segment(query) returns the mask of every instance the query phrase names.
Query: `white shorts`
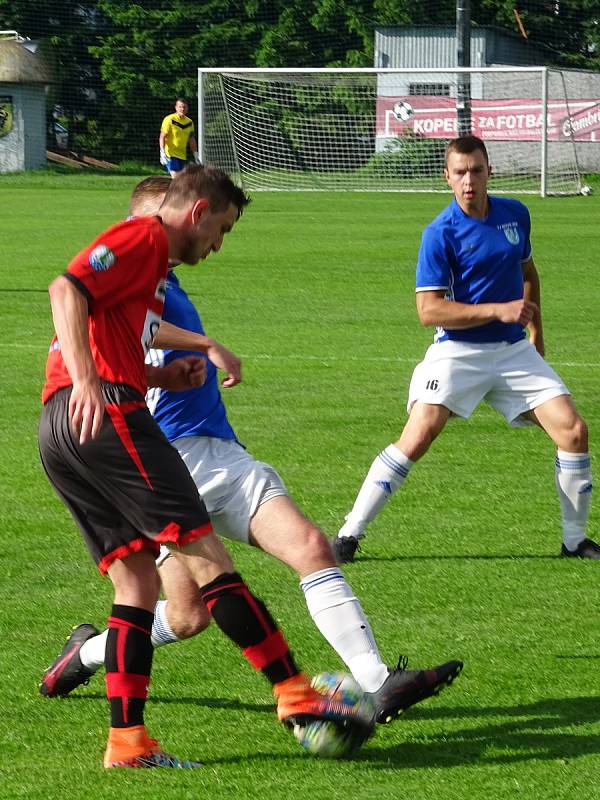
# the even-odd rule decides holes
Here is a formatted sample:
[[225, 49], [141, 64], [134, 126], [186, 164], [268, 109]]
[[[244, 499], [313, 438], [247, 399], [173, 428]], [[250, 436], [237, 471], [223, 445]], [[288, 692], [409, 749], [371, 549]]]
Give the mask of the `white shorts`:
[[468, 418], [483, 399], [504, 416], [509, 423], [516, 426], [530, 423], [520, 416], [556, 396], [571, 394], [558, 375], [537, 352], [526, 338], [516, 343], [472, 343], [448, 340], [430, 345], [423, 361], [416, 366], [411, 381], [407, 408], [409, 412], [416, 401], [446, 407], [455, 415]]
[[[259, 506], [275, 497], [288, 494], [282, 479], [274, 468], [266, 463], [255, 460], [241, 445], [234, 441], [211, 437], [184, 437], [173, 442], [186, 465], [208, 510], [215, 533], [223, 537], [249, 543], [250, 522]], [[156, 564], [160, 565], [170, 551], [163, 546]]]

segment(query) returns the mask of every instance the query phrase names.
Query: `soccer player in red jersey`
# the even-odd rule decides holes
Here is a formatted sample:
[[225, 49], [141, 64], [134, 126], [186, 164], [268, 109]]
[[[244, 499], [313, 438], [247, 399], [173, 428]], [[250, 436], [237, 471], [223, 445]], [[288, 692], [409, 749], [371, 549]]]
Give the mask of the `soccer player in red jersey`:
[[[410, 706], [435, 694], [454, 680], [463, 664], [454, 660], [430, 669], [407, 670], [404, 657], [397, 669], [390, 669], [381, 658], [373, 632], [360, 604], [335, 563], [328, 539], [295, 505], [274, 467], [254, 460], [238, 442], [230, 425], [218, 388], [215, 365], [225, 370], [224, 386], [233, 386], [241, 381], [241, 361], [221, 345], [205, 336], [199, 315], [172, 272], [168, 277], [164, 315], [147, 361], [158, 366], [199, 350], [205, 351], [212, 364], [207, 368], [207, 382], [182, 396], [160, 389], [161, 395], [148, 394], [148, 406], [167, 437], [179, 451], [206, 506], [218, 535], [252, 544], [296, 570], [313, 621], [364, 690], [370, 693], [378, 723], [390, 722]], [[157, 563], [166, 599], [156, 605], [151, 639], [155, 647], [195, 635], [210, 623], [210, 614], [186, 568], [163, 547]], [[91, 677], [104, 663], [108, 630], [99, 635], [95, 627], [85, 623], [74, 628], [67, 646], [80, 648], [69, 664], [55, 672], [54, 664], [46, 671], [39, 688], [46, 697], [64, 696]], [[132, 194], [130, 211], [134, 216], [157, 214], [171, 179], [155, 177], [140, 182]], [[165, 334], [179, 348], [167, 354], [156, 352]], [[285, 706], [279, 703], [278, 714], [285, 713]]]
[[[178, 390], [200, 385], [205, 373], [196, 356], [180, 359], [161, 369], [144, 366], [145, 354], [160, 323], [169, 260], [193, 264], [219, 249], [249, 200], [220, 169], [198, 166], [189, 168], [172, 181], [158, 217], [140, 217], [112, 226], [81, 251], [49, 288], [55, 331], [47, 362], [39, 440], [42, 463], [53, 486], [73, 516], [98, 567], [113, 582], [114, 594], [106, 651], [106, 683], [111, 712], [111, 724], [104, 760], [105, 767], [197, 767], [199, 762], [183, 760], [164, 752], [145, 730], [144, 711], [152, 663], [151, 628], [160, 585], [154, 559], [164, 543], [197, 581], [202, 598], [216, 623], [276, 687], [281, 721], [291, 724], [301, 717], [340, 718], [323, 696], [316, 693], [296, 667], [285, 640], [263, 603], [251, 594], [213, 530], [205, 507], [184, 463], [153, 420], [144, 401], [145, 391], [152, 385]], [[78, 643], [70, 641], [44, 678], [47, 686], [78, 658]]]

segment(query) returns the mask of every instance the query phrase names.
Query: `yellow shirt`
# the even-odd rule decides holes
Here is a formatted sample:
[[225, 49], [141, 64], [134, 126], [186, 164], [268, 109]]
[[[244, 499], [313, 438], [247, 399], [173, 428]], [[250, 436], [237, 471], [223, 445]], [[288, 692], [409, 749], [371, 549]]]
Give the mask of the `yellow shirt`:
[[192, 120], [186, 116], [180, 118], [176, 112], [165, 117], [161, 125], [161, 132], [166, 134], [165, 143], [165, 151], [167, 156], [186, 160], [187, 156], [187, 145], [190, 137], [194, 132], [194, 125]]

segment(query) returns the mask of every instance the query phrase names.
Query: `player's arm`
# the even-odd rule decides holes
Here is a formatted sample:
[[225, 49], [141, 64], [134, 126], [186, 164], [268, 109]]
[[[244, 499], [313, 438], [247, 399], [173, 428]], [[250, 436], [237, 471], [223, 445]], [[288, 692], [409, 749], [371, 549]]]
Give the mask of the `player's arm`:
[[153, 348], [193, 351], [205, 353], [216, 367], [227, 373], [222, 382], [223, 387], [228, 388], [239, 384], [242, 380], [240, 359], [217, 341], [205, 335], [189, 331], [162, 320], [158, 331], [153, 340]]
[[467, 304], [445, 299], [445, 290], [417, 291], [416, 297], [417, 311], [421, 324], [425, 326], [439, 326], [448, 330], [474, 328], [496, 320], [506, 323], [518, 323], [524, 326], [528, 326], [537, 309], [536, 304], [525, 298], [503, 303], [493, 303]]
[[149, 365], [145, 366], [147, 383], [149, 387], [158, 387], [173, 391], [185, 391], [202, 385], [206, 378], [206, 366], [205, 361], [202, 357], [192, 356], [185, 356], [171, 361], [168, 365], [161, 367], [156, 367]]
[[195, 163], [200, 164], [200, 156], [198, 150], [198, 146], [195, 135], [193, 132], [190, 136], [188, 141], [191, 152], [194, 159]]
[[530, 257], [523, 265], [524, 295], [525, 299], [534, 303], [536, 308], [531, 320], [528, 325], [529, 335], [530, 342], [533, 344], [540, 355], [544, 356], [545, 351], [541, 310], [541, 295], [539, 275], [535, 266], [533, 259]]
[[101, 393], [99, 380], [90, 349], [88, 333], [88, 302], [86, 297], [66, 276], [59, 276], [50, 284], [49, 293], [55, 330], [61, 350], [61, 354], [73, 384], [69, 405], [69, 415], [72, 427], [81, 444], [96, 436], [101, 426], [104, 410], [104, 401]]
[[167, 162], [167, 158], [165, 149], [165, 145], [167, 133], [161, 129], [159, 136], [160, 163], [165, 166]]

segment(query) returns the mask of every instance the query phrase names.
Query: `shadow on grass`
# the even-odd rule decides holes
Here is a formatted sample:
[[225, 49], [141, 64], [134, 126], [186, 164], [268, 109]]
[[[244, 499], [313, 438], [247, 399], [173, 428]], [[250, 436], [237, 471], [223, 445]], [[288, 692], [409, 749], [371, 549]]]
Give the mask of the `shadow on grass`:
[[[386, 727], [379, 726], [374, 740], [367, 744], [355, 760], [368, 765], [370, 769], [423, 769], [457, 767], [468, 765], [489, 766], [530, 761], [559, 761], [565, 763], [577, 757], [600, 753], [600, 733], [596, 734], [583, 730], [584, 726], [600, 722], [600, 697], [550, 699], [530, 704], [496, 707], [467, 707], [432, 709], [419, 708], [411, 711], [415, 720], [472, 719], [476, 725], [462, 727], [458, 730], [435, 733], [422, 741], [409, 741], [389, 747], [385, 746]], [[226, 756], [210, 760], [211, 764], [232, 764], [252, 760], [253, 756], [243, 755]], [[407, 739], [411, 733], [409, 722], [395, 722], [395, 732], [405, 726]], [[262, 761], [266, 759], [281, 760], [279, 755], [261, 753], [255, 757]]]
[[383, 761], [382, 767], [448, 767], [472, 764], [487, 765], [507, 764], [533, 760], [564, 761], [581, 756], [600, 753], [600, 734], [587, 731], [584, 727], [600, 723], [600, 696], [585, 697], [548, 699], [530, 704], [495, 707], [466, 707], [433, 709], [419, 708], [411, 712], [419, 720], [463, 719], [484, 720], [484, 724], [465, 727], [455, 731], [444, 731], [421, 743], [410, 742], [390, 748], [370, 746], [362, 755], [374, 766]]
[[[228, 698], [204, 697], [168, 696], [152, 693], [150, 701], [153, 704], [191, 705], [211, 709], [220, 709], [236, 711], [246, 711], [273, 714], [275, 710], [275, 705], [267, 703], [250, 703]], [[76, 701], [101, 700], [106, 701], [106, 695], [99, 693], [80, 694], [72, 694], [61, 701]]]
[[[456, 767], [475, 764], [481, 767], [530, 761], [567, 761], [586, 755], [600, 754], [600, 732], [594, 733], [585, 728], [600, 724], [600, 695], [570, 698], [551, 698], [533, 703], [510, 706], [468, 706], [431, 708], [420, 706], [411, 709], [408, 716], [394, 724], [392, 728], [378, 725], [375, 736], [355, 759], [375, 769], [420, 769]], [[247, 703], [227, 698], [189, 697], [173, 697], [158, 695], [151, 698], [153, 703], [194, 705], [206, 708], [274, 714], [274, 707], [268, 704]], [[291, 758], [287, 755], [263, 752], [252, 755], [234, 753], [205, 761], [211, 764], [232, 764], [258, 760], [282, 761]], [[442, 730], [424, 734], [420, 732], [421, 741], [414, 741], [415, 731], [410, 722], [445, 721], [459, 722], [460, 727], [453, 731], [444, 726]], [[405, 742], [391, 746], [385, 745], [388, 729], [397, 738], [398, 731], [405, 733]], [[105, 700], [104, 694], [97, 693], [68, 697], [72, 701]], [[299, 752], [298, 758], [306, 758], [305, 753]]]
[[[479, 560], [502, 561], [523, 561], [532, 560], [569, 561], [569, 559], [562, 559], [556, 554], [456, 554], [452, 555], [448, 554], [440, 555], [436, 554], [426, 555], [417, 554], [394, 556], [370, 556], [361, 554], [353, 563], [368, 562], [399, 562], [422, 561], [441, 561], [446, 560], [457, 561]], [[344, 569], [349, 564], [343, 564]]]
[[48, 294], [48, 288], [0, 288], [0, 293], [12, 293], [10, 294], [19, 293], [33, 293]]

